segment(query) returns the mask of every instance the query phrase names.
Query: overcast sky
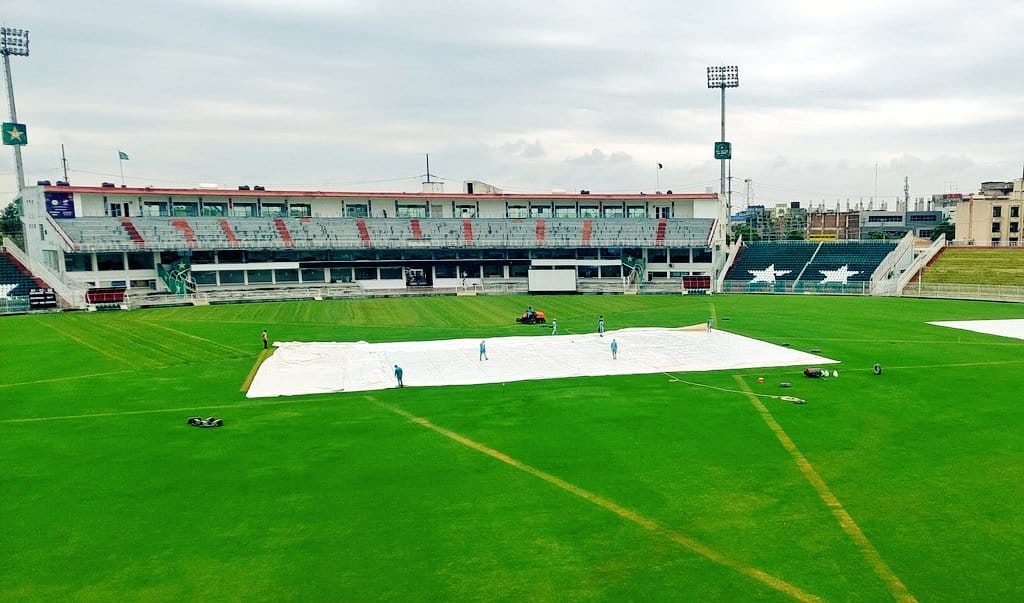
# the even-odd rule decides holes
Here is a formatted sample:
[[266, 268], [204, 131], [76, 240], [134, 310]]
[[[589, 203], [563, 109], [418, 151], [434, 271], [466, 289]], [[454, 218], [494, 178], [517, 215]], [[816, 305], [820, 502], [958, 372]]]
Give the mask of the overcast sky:
[[[727, 139], [733, 143], [733, 205], [742, 206], [749, 178], [755, 203], [901, 198], [906, 175], [912, 199], [937, 193], [976, 191], [981, 181], [1020, 178], [1024, 161], [1024, 1], [785, 0], [741, 2], [521, 0], [514, 2], [338, 0], [10, 1], [0, 15], [6, 26], [30, 29], [31, 57], [11, 57], [19, 122], [27, 124], [30, 144], [23, 149], [27, 183], [61, 179], [60, 146], [65, 144], [72, 184], [120, 183], [118, 149], [131, 157], [123, 165], [127, 185], [194, 186], [200, 183], [343, 191], [420, 191], [428, 152], [431, 172], [454, 193], [464, 180], [481, 180], [513, 193], [589, 189], [593, 192], [718, 191], [719, 165], [713, 158], [713, 143], [720, 135], [720, 91], [707, 89], [707, 65], [739, 65], [741, 86], [727, 91]], [[7, 148], [0, 170], [0, 195], [8, 200], [16, 189], [13, 156]]]

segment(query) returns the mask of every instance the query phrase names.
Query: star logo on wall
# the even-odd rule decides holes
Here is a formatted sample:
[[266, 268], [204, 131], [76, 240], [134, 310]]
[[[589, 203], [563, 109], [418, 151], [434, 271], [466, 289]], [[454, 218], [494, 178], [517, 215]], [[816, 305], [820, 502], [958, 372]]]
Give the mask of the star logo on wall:
[[861, 271], [850, 271], [848, 265], [844, 265], [835, 270], [818, 270], [825, 277], [819, 284], [835, 283], [844, 284], [848, 284], [848, 279], [853, 276], [861, 273]]
[[8, 298], [10, 292], [17, 288], [18, 284], [0, 284], [0, 298]]
[[762, 282], [772, 284], [776, 282], [776, 277], [785, 275], [790, 273], [790, 270], [776, 270], [773, 263], [763, 270], [749, 270], [747, 271], [755, 277], [749, 283], [755, 283]]

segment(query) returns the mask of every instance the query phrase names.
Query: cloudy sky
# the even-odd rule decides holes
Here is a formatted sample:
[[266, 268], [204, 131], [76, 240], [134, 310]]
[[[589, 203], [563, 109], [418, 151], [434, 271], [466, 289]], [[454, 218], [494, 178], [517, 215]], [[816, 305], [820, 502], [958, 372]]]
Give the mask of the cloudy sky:
[[[129, 185], [194, 186], [199, 183], [345, 191], [419, 191], [430, 153], [430, 171], [455, 192], [464, 180], [482, 180], [514, 193], [588, 189], [594, 192], [717, 191], [720, 168], [712, 154], [720, 132], [720, 92], [707, 88], [707, 65], [739, 65], [741, 87], [727, 91], [727, 139], [733, 143], [733, 205], [743, 205], [748, 179], [755, 203], [897, 199], [908, 176], [911, 197], [977, 190], [981, 181], [1019, 178], [1024, 164], [1024, 1], [805, 0], [689, 2], [676, 0], [520, 0], [516, 2], [371, 0], [178, 0], [174, 2], [50, 0], [5, 3], [3, 24], [31, 30], [31, 57], [11, 57], [19, 121], [28, 125], [30, 145], [23, 150], [27, 182], [61, 179], [60, 148], [66, 146], [72, 184], [120, 182], [118, 149], [130, 155], [123, 172]], [[16, 187], [13, 156], [7, 152], [0, 168], [0, 199], [10, 199]]]

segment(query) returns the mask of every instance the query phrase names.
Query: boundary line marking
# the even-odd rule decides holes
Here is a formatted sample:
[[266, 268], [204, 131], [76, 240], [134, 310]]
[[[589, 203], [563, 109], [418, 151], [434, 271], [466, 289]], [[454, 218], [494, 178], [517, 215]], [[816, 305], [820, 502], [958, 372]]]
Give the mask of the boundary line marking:
[[675, 532], [653, 519], [649, 518], [599, 495], [572, 484], [556, 476], [536, 468], [460, 434], [441, 427], [422, 417], [418, 417], [399, 407], [381, 402], [367, 395], [366, 399], [381, 407], [414, 423], [431, 430], [454, 441], [529, 474], [613, 513], [712, 561], [740, 573], [799, 601], [810, 602], [822, 601], [818, 596], [808, 593], [794, 585], [757, 568], [749, 567], [732, 560], [715, 550], [691, 538]]
[[860, 550], [877, 575], [886, 583], [895, 599], [903, 603], [916, 603], [916, 599], [884, 560], [845, 508], [777, 421], [773, 417], [768, 409], [740, 376], [736, 375], [735, 379], [750, 401], [808, 481], [814, 488], [822, 500], [836, 518], [841, 527]]
[[250, 386], [263, 362], [273, 354], [276, 348], [269, 348], [265, 350], [261, 350], [253, 366], [240, 387], [240, 392], [247, 392]]

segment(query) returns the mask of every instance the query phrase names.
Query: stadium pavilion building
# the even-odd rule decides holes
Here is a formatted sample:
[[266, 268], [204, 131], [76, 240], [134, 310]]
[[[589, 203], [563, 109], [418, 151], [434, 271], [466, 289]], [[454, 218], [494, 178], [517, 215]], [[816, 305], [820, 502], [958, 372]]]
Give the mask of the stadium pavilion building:
[[11, 252], [72, 307], [107, 301], [120, 302], [125, 295], [143, 305], [187, 296], [211, 300], [321, 295], [325, 297], [380, 293], [393, 294], [459, 290], [500, 293], [583, 292], [653, 292], [708, 291], [723, 268], [727, 257], [724, 206], [715, 193], [661, 194], [505, 194], [481, 183], [466, 183], [465, 192], [382, 193], [266, 190], [262, 187], [215, 188], [91, 187], [42, 182], [21, 192], [25, 246]]

